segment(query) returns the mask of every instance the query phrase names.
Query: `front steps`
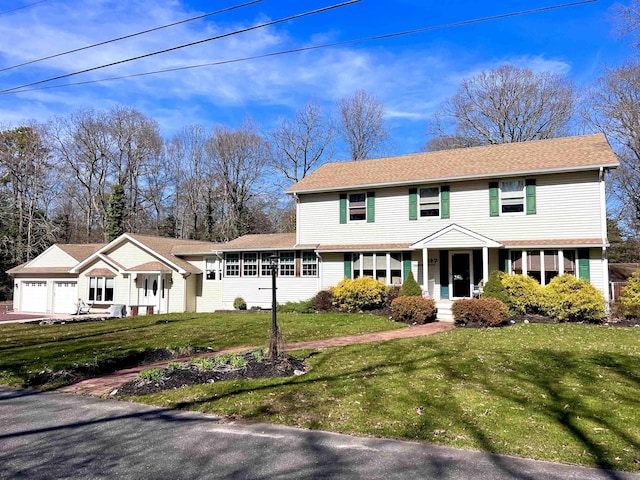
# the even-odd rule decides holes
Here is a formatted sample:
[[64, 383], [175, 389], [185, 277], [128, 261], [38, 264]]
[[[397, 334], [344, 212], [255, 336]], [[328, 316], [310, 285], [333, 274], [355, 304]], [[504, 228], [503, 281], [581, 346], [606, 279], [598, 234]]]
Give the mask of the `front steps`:
[[445, 322], [453, 322], [453, 316], [451, 308], [452, 308], [453, 302], [449, 300], [436, 300], [437, 314], [437, 320]]

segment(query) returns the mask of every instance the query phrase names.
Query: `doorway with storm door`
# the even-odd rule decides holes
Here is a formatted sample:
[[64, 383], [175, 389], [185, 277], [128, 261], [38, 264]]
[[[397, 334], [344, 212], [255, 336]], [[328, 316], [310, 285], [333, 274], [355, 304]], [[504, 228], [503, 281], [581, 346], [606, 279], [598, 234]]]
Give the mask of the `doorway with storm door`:
[[470, 298], [472, 290], [471, 282], [472, 276], [471, 252], [451, 252], [450, 257], [451, 287], [453, 298]]
[[156, 274], [144, 274], [142, 281], [142, 296], [140, 304], [154, 307], [154, 313], [163, 313], [163, 303], [159, 300], [164, 297], [164, 286], [160, 284], [160, 275]]

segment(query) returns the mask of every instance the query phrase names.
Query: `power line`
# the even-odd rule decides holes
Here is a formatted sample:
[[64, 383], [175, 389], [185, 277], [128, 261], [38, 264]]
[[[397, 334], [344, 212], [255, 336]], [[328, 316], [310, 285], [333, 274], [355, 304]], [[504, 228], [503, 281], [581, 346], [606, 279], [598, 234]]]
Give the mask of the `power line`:
[[362, 1], [360, 0], [349, 0], [342, 3], [298, 14], [277, 20], [257, 25], [243, 29], [178, 46], [130, 58], [91, 68], [30, 83], [21, 85], [0, 91], [0, 95], [6, 93], [26, 87], [37, 85], [97, 70], [160, 54], [215, 40], [266, 27], [303, 17], [316, 14]]
[[90, 45], [55, 54], [26, 62], [8, 67], [1, 68], [0, 72], [17, 68], [50, 59], [100, 46], [152, 32], [171, 27], [204, 18], [233, 10], [254, 4], [263, 1], [261, 0], [254, 0], [243, 4], [237, 5], [216, 11], [204, 14], [191, 18], [168, 24], [131, 34], [104, 41]]
[[152, 75], [212, 66], [216, 66], [277, 56], [345, 45], [380, 40], [449, 28], [484, 22], [545, 11], [582, 5], [599, 1], [597, 0], [583, 0], [581, 1], [515, 12], [439, 25], [363, 38], [298, 48], [246, 57], [201, 64], [178, 67], [153, 71], [95, 80], [90, 80], [72, 83], [0, 92], [2, 95], [40, 90], [60, 88], [71, 86], [84, 85], [118, 80]]
[[0, 16], [14, 12], [23, 9], [28, 8], [37, 4], [42, 3], [49, 0], [38, 0], [40, 1], [33, 2], [29, 4], [19, 7], [4, 11], [0, 12]]

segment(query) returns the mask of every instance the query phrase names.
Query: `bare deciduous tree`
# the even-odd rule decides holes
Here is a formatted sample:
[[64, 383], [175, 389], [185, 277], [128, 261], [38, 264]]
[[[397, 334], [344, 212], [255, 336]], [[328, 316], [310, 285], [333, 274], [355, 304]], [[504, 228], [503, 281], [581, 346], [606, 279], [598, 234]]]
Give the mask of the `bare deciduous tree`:
[[616, 69], [609, 69], [604, 76], [600, 77], [590, 93], [589, 103], [583, 113], [584, 117], [591, 126], [607, 135], [608, 139], [612, 142], [621, 163], [620, 168], [615, 172], [612, 193], [619, 202], [622, 225], [626, 231], [640, 232], [640, 64], [629, 63]]
[[547, 72], [535, 73], [530, 70], [509, 65], [504, 65], [495, 70], [483, 71], [477, 75], [463, 80], [456, 94], [444, 102], [439, 112], [434, 116], [435, 136], [448, 139], [447, 145], [459, 147], [517, 142], [551, 138], [567, 134], [574, 109], [575, 96], [573, 84], [559, 74]]
[[352, 160], [360, 160], [369, 158], [373, 154], [378, 153], [385, 146], [390, 134], [384, 123], [384, 107], [375, 96], [370, 95], [361, 89], [355, 93], [353, 97], [340, 99], [337, 103], [338, 107], [339, 121], [340, 128], [338, 133], [346, 143]]
[[280, 119], [278, 127], [271, 132], [270, 136], [273, 146], [273, 166], [284, 175], [285, 179], [293, 183], [297, 182], [303, 178], [313, 169], [325, 162], [331, 160], [333, 153], [331, 148], [334, 135], [334, 128], [323, 117], [320, 107], [313, 102], [309, 102], [301, 107], [296, 113], [295, 120]]

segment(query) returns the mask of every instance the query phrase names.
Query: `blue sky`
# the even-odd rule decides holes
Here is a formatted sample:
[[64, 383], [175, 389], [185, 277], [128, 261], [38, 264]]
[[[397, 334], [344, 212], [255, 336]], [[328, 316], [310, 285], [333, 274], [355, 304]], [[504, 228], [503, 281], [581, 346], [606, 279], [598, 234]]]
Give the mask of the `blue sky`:
[[[564, 74], [579, 87], [588, 87], [606, 66], [618, 66], [630, 52], [626, 41], [616, 38], [608, 13], [614, 2], [601, 0], [593, 3], [388, 39], [228, 64], [94, 84], [40, 90], [0, 96], [0, 127], [11, 127], [31, 119], [42, 122], [84, 108], [107, 110], [116, 103], [129, 105], [158, 121], [165, 138], [188, 124], [199, 123], [210, 129], [217, 123], [235, 127], [249, 114], [264, 131], [274, 128], [279, 117], [292, 117], [296, 109], [311, 99], [330, 110], [338, 99], [363, 89], [383, 102], [393, 141], [388, 154], [417, 152], [427, 139], [425, 133], [428, 119], [444, 99], [455, 93], [461, 78], [508, 63], [538, 71], [552, 71]], [[357, 3], [296, 20], [65, 79], [51, 84], [100, 79], [183, 66], [214, 62], [446, 24], [561, 4], [552, 0], [493, 1], [363, 0]], [[0, 2], [0, 12], [34, 4], [0, 16], [0, 64], [2, 68], [246, 2], [242, 0], [213, 2], [169, 0], [116, 2], [109, 0], [12, 0]], [[14, 69], [0, 72], [0, 90], [172, 47], [334, 4], [331, 0], [263, 0], [252, 5], [157, 32]]]

